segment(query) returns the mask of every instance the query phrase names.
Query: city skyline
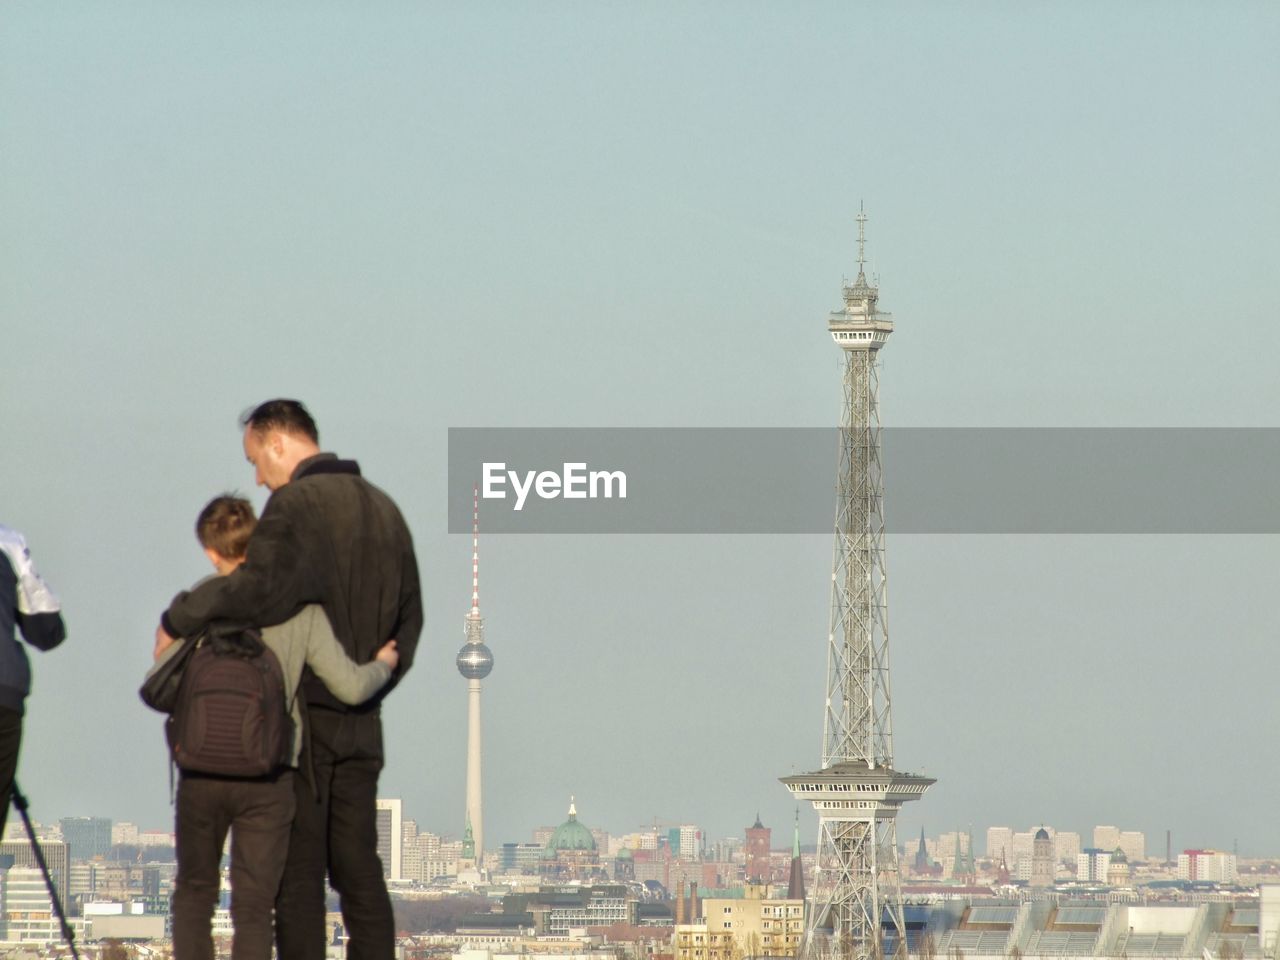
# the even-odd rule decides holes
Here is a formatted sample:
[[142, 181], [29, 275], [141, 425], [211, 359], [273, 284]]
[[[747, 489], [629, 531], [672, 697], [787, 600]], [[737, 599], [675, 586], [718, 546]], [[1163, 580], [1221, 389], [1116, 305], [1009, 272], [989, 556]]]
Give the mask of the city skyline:
[[[1033, 834], [1039, 829], [1046, 829], [1054, 842], [1055, 856], [1063, 862], [1072, 861], [1079, 854], [1090, 849], [1108, 852], [1120, 847], [1133, 862], [1166, 863], [1166, 835], [1150, 836], [1141, 831], [1100, 824], [1086, 830], [1062, 829], [1052, 824], [1039, 821], [1028, 824], [977, 824], [931, 832], [923, 827], [927, 847], [933, 857], [954, 858], [957, 836], [962, 850], [968, 851], [968, 837], [972, 836], [977, 860], [998, 862], [1003, 850], [1010, 859], [1031, 855]], [[60, 826], [65, 835], [68, 823], [88, 821], [110, 825], [113, 835], [125, 830], [129, 834], [111, 843], [157, 845], [163, 835], [172, 836], [172, 825], [156, 825], [84, 814], [36, 824], [42, 830]], [[664, 840], [677, 820], [656, 818], [648, 823], [625, 825], [598, 823], [588, 817], [582, 819], [594, 835], [616, 841], [648, 834]], [[465, 831], [422, 819], [398, 797], [380, 797], [378, 802], [406, 822], [412, 821], [420, 832], [431, 833], [447, 841], [462, 843]], [[742, 849], [748, 848], [752, 829], [772, 832], [776, 825], [756, 820], [754, 824], [745, 824], [736, 835], [719, 836], [702, 829], [698, 823], [682, 822], [681, 831], [697, 831], [709, 858], [716, 844], [733, 841]], [[1169, 863], [1189, 851], [1216, 850], [1253, 861], [1280, 860], [1256, 851], [1198, 843], [1194, 834], [1190, 840], [1168, 839]], [[543, 842], [554, 832], [554, 815], [539, 821], [531, 820], [525, 832], [499, 838], [497, 844]], [[784, 831], [776, 835], [768, 849], [777, 854], [792, 848], [792, 835]], [[907, 863], [916, 847], [918, 835], [898, 838], [899, 849], [907, 851]], [[10, 824], [6, 837], [11, 840], [26, 839], [20, 824]], [[817, 850], [814, 841], [800, 844], [809, 854]], [[1099, 831], [1115, 831], [1114, 839], [1101, 839]], [[994, 834], [1005, 832], [1009, 837], [992, 841]], [[571, 805], [576, 807], [576, 798], [570, 797]], [[486, 855], [497, 855], [492, 847]]]
[[[406, 955], [420, 946], [453, 948], [455, 958], [476, 947], [505, 958], [526, 955], [519, 947], [555, 941], [555, 949], [579, 955], [607, 930], [613, 952], [646, 957], [659, 944], [674, 944], [675, 960], [732, 959], [739, 951], [768, 956], [804, 955], [804, 875], [817, 873], [818, 856], [797, 849], [779, 849], [769, 846], [770, 829], [757, 821], [739, 838], [707, 844], [698, 824], [654, 824], [641, 834], [612, 837], [579, 822], [572, 797], [565, 823], [536, 830], [534, 843], [507, 843], [489, 859], [490, 881], [478, 876], [466, 842], [421, 830], [400, 798], [378, 797], [378, 848], [397, 909]], [[1144, 863], [1141, 836], [1110, 823], [1093, 828], [1094, 848], [1079, 849], [1080, 837], [1046, 828], [1010, 837], [1008, 828], [990, 827], [986, 841], [1022, 847], [1012, 866], [972, 857], [973, 830], [921, 839], [903, 887], [912, 956], [1038, 956], [1259, 958], [1271, 955], [1280, 914], [1280, 861], [1250, 862], [1223, 851], [1187, 849], [1172, 862]], [[164, 941], [175, 874], [173, 835], [103, 818], [75, 818], [36, 827], [53, 888], [66, 904], [75, 938], [89, 946], [118, 938]], [[57, 952], [61, 936], [32, 846], [17, 827], [1, 845], [11, 866], [0, 865], [4, 944]], [[225, 905], [214, 913], [214, 938], [229, 938], [234, 922]], [[496, 909], [468, 914], [455, 928], [446, 918], [473, 908], [482, 889]], [[343, 936], [337, 914], [329, 914], [336, 937]]]
[[[422, 656], [385, 705], [388, 759], [380, 792], [404, 798], [424, 823], [454, 830], [465, 785], [465, 692], [453, 671], [468, 538], [446, 533], [445, 458], [449, 426], [835, 426], [837, 364], [820, 322], [854, 268], [858, 203], [875, 214], [871, 265], [892, 297], [896, 325], [881, 401], [886, 426], [1278, 426], [1271, 265], [1280, 257], [1274, 165], [1280, 125], [1266, 92], [1280, 88], [1280, 15], [1268, 6], [949, 8], [629, 9], [567, 6], [544, 14], [498, 4], [442, 10], [120, 10], [16, 3], [7, 8], [0, 90], [0, 251], [10, 269], [0, 287], [7, 374], [0, 382], [4, 522], [23, 530], [67, 614], [68, 644], [35, 662], [20, 778], [38, 820], [94, 813], [161, 826], [170, 815], [161, 724], [136, 701], [159, 610], [207, 571], [189, 530], [198, 507], [221, 489], [251, 490], [235, 415], [266, 396], [297, 395], [316, 413], [324, 445], [354, 458], [403, 508], [417, 542], [428, 609]], [[1271, 608], [1277, 542], [1265, 536], [900, 536], [892, 535], [896, 752], [939, 784], [900, 822], [901, 837], [979, 822], [1120, 823], [1180, 843], [1280, 853], [1256, 742], [1280, 725], [1268, 680], [1280, 667]], [[488, 787], [484, 825], [490, 838], [522, 837], [531, 809], [554, 822], [573, 793], [587, 822], [693, 821], [729, 837], [754, 820], [785, 826], [794, 806], [773, 778], [817, 765], [821, 657], [827, 632], [830, 537], [500, 537], [486, 541], [486, 618], [502, 625], [501, 669], [486, 680], [485, 761], [520, 789]], [[1200, 760], [1258, 783], [1226, 811]]]

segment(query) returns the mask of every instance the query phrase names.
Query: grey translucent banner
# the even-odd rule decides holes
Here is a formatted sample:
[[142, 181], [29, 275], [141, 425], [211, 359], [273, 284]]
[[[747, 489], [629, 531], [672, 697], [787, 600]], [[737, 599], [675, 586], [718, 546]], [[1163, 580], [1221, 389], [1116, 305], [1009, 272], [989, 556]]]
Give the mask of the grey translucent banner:
[[[882, 431], [885, 530], [898, 533], [1121, 533], [1280, 533], [1280, 428], [971, 429], [897, 428]], [[449, 433], [449, 531], [461, 534], [471, 529], [473, 487], [480, 485], [483, 528], [492, 533], [591, 533], [742, 534], [831, 532], [835, 514], [838, 432], [835, 428], [450, 428]]]

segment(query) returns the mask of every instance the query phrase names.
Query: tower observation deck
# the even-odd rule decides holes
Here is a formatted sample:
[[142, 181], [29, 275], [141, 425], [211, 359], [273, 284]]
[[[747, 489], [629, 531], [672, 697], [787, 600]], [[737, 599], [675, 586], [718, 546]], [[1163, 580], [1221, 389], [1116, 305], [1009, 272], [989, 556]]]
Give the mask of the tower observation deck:
[[903, 803], [919, 798], [935, 780], [894, 769], [892, 740], [877, 355], [893, 330], [892, 316], [878, 309], [878, 290], [865, 277], [865, 214], [859, 213], [858, 277], [843, 287], [844, 308], [829, 315], [828, 328], [835, 343], [844, 350], [843, 402], [838, 457], [837, 500], [822, 762], [821, 770], [781, 778], [796, 798], [811, 801], [819, 817], [818, 855], [808, 904], [803, 952], [809, 956], [828, 950], [860, 960], [903, 954], [908, 949], [901, 901], [895, 818]]

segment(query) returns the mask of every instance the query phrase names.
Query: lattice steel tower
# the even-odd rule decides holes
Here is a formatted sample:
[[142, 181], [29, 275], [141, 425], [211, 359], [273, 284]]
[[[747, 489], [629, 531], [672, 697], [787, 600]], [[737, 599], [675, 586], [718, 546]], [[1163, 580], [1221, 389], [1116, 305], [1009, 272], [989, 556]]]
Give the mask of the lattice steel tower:
[[821, 770], [781, 779], [797, 798], [810, 800], [819, 816], [818, 856], [807, 911], [804, 954], [827, 950], [860, 960], [906, 952], [907, 946], [900, 891], [895, 818], [903, 802], [918, 799], [935, 780], [894, 770], [892, 742], [877, 357], [893, 329], [891, 315], [877, 310], [878, 290], [865, 279], [865, 214], [859, 212], [858, 277], [843, 287], [844, 308], [829, 315], [828, 330], [845, 355], [844, 396], [840, 433], [827, 688]]

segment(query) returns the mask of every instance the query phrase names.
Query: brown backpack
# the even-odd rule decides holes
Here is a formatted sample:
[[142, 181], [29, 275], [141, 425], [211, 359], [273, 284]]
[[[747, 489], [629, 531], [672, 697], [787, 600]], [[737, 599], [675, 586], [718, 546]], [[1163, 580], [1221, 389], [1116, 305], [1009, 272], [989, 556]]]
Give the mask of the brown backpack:
[[165, 727], [174, 762], [181, 770], [232, 777], [261, 777], [291, 764], [295, 730], [286, 696], [282, 669], [276, 655], [263, 643], [258, 629], [240, 624], [216, 624], [200, 637], [186, 664], [174, 707]]

